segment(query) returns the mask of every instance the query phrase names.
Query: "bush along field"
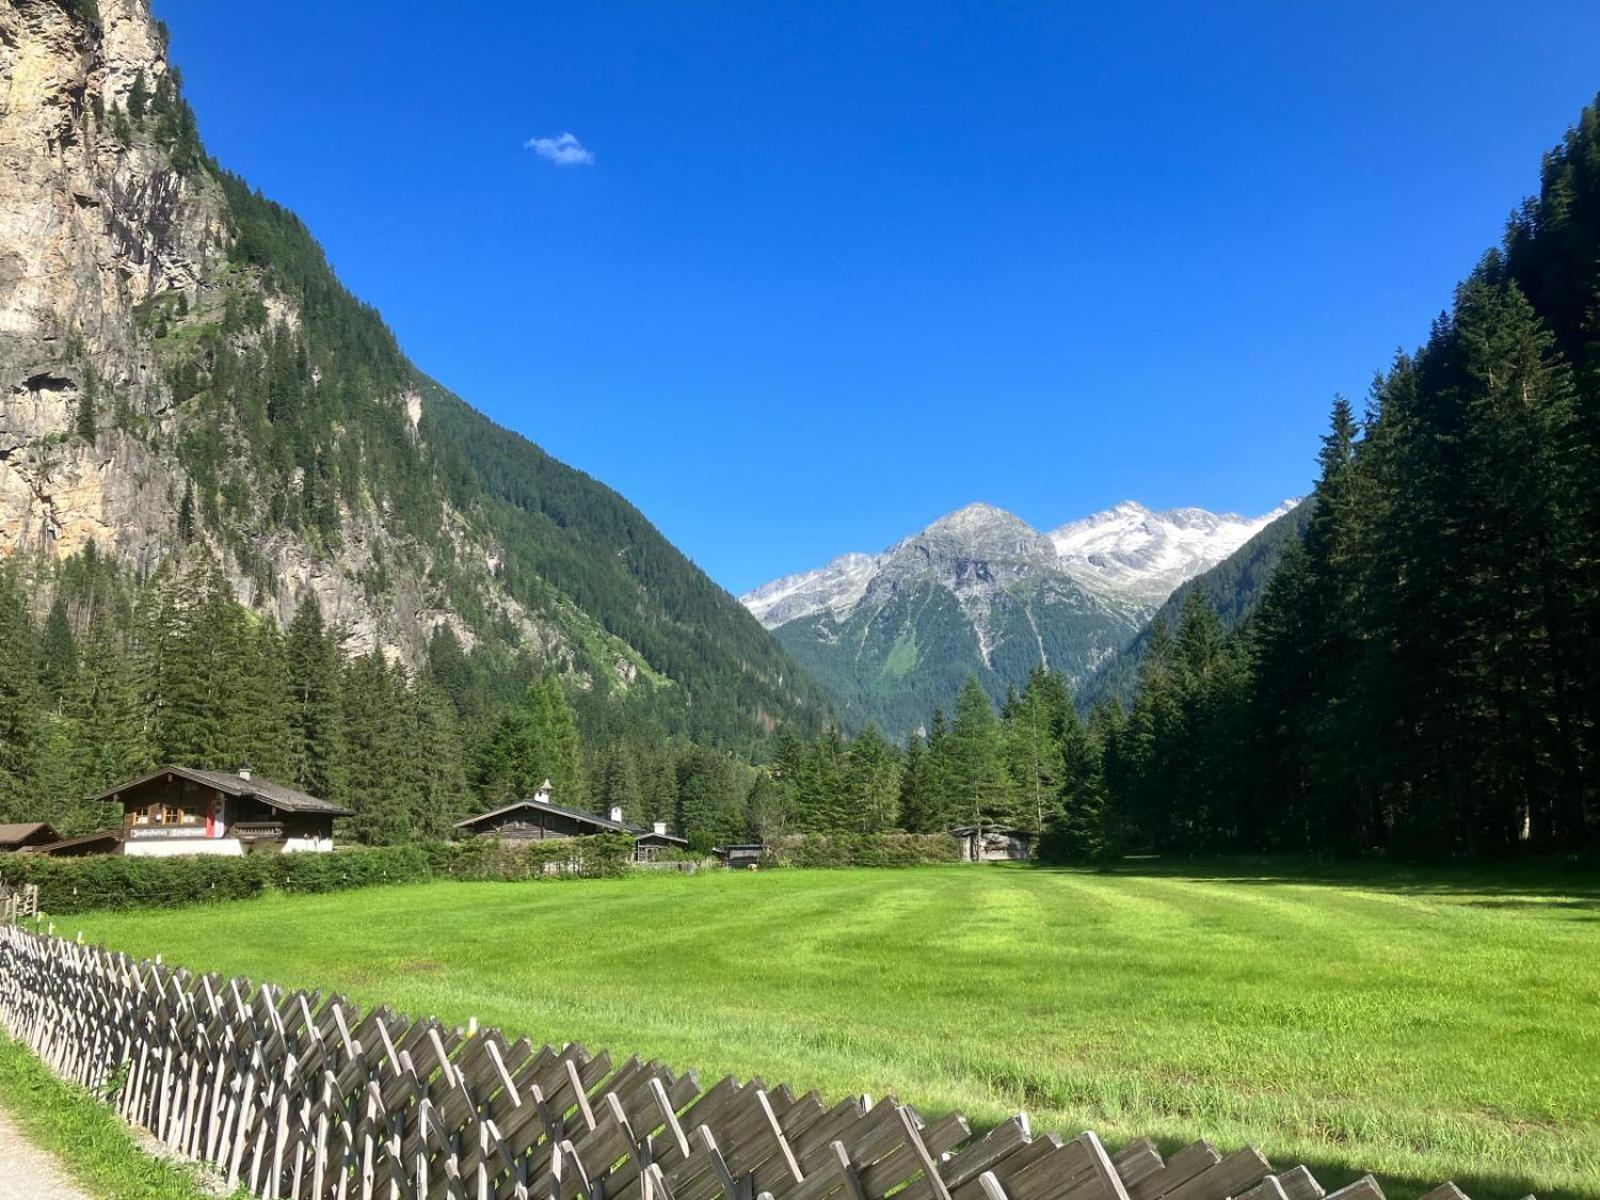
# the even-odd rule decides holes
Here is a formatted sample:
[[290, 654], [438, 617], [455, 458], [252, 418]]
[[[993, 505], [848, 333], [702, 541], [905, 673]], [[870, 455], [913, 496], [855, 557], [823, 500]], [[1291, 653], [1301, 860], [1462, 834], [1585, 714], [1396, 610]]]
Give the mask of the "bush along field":
[[1577, 873], [1536, 881], [1493, 871], [1432, 875], [1353, 867], [1314, 881], [1257, 863], [1204, 870], [1102, 873], [974, 866], [633, 876], [558, 888], [451, 882], [320, 895], [277, 893], [207, 908], [202, 921], [182, 912], [90, 913], [78, 918], [89, 940], [187, 967], [345, 993], [353, 1000], [464, 1023], [470, 1018], [555, 1044], [571, 1041], [702, 1070], [821, 1088], [828, 1095], [894, 1095], [931, 1116], [959, 1108], [981, 1124], [1026, 1109], [1037, 1128], [1095, 1129], [1113, 1146], [1147, 1135], [1168, 1151], [1202, 1137], [1222, 1148], [1254, 1143], [1275, 1163], [1306, 1162], [1329, 1188], [1370, 1169], [1401, 1200], [1450, 1177], [1476, 1200], [1600, 1196], [1600, 1036], [1593, 1014], [1600, 987], [1600, 877]]
[[17, 854], [0, 863], [0, 882], [10, 885], [37, 884], [42, 911], [54, 916], [91, 910], [165, 908], [256, 897], [271, 891], [294, 893], [326, 893], [373, 886], [419, 883], [437, 879], [510, 882], [543, 879], [614, 876], [624, 872], [635, 845], [631, 836], [608, 834], [592, 837], [508, 844], [494, 839], [340, 850], [331, 854], [258, 854], [235, 858], [216, 856], [148, 858], [102, 855], [72, 859]]

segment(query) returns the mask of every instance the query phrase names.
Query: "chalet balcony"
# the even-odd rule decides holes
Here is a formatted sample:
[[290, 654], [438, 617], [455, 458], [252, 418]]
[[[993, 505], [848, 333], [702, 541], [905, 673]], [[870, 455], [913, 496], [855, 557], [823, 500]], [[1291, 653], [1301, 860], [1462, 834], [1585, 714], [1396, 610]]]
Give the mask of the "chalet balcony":
[[230, 832], [242, 842], [267, 841], [282, 841], [285, 836], [284, 826], [281, 822], [267, 821], [265, 822], [236, 822]]

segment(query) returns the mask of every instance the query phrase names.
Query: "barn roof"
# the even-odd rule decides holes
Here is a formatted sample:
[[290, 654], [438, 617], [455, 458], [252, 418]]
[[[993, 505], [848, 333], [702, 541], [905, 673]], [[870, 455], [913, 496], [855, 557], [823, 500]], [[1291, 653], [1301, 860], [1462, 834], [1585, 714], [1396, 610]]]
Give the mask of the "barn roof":
[[30, 848], [29, 853], [53, 855], [62, 850], [74, 849], [96, 844], [103, 844], [109, 848], [118, 845], [122, 840], [120, 831], [116, 829], [108, 829], [68, 839]]
[[[984, 825], [981, 831], [987, 834], [992, 834], [1017, 838], [1032, 838], [1036, 836], [1035, 831], [1021, 828], [1007, 827], [995, 825]], [[979, 827], [973, 826], [961, 826], [949, 829], [948, 834], [959, 837], [966, 837], [980, 832]]]
[[454, 828], [468, 828], [490, 819], [522, 808], [564, 817], [605, 830], [637, 835], [643, 831], [592, 813], [570, 808], [528, 796], [455, 823]]
[[525, 797], [480, 814], [456, 822], [453, 828], [466, 829], [499, 816], [523, 809], [564, 817], [602, 830], [629, 834], [638, 839], [655, 839], [687, 846], [687, 839], [668, 833], [658, 833], [651, 829], [635, 827], [587, 811], [574, 809], [534, 797]]
[[57, 836], [52, 826], [45, 822], [34, 822], [30, 823], [14, 823], [0, 824], [0, 846], [19, 845], [41, 832], [47, 833], [51, 841], [57, 840]]
[[247, 779], [237, 774], [176, 766], [166, 766], [137, 779], [116, 786], [92, 798], [100, 801], [119, 800], [124, 793], [165, 775], [175, 775], [233, 796], [252, 797], [281, 812], [323, 814], [333, 816], [353, 816], [351, 810], [263, 778], [253, 776]]

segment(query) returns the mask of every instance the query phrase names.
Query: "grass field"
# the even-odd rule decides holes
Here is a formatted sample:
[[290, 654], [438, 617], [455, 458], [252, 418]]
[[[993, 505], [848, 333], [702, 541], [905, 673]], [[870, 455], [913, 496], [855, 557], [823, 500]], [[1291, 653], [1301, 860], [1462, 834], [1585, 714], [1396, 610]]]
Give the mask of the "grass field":
[[841, 1093], [896, 1094], [931, 1115], [956, 1107], [983, 1123], [1026, 1108], [1038, 1128], [1095, 1129], [1113, 1143], [1151, 1135], [1170, 1147], [1203, 1136], [1226, 1150], [1253, 1141], [1276, 1162], [1307, 1161], [1330, 1186], [1370, 1168], [1400, 1197], [1452, 1177], [1478, 1200], [1525, 1195], [1600, 1197], [1600, 879], [1570, 876], [1542, 887], [1491, 875], [1427, 877], [1358, 870], [1312, 882], [1239, 870], [1097, 874], [993, 866], [906, 870], [728, 873], [547, 884], [438, 884], [311, 897], [278, 897], [189, 910], [73, 917], [91, 939], [170, 962], [331, 990], [458, 1022], [470, 1017], [552, 1042], [571, 1040], [700, 1068], [706, 1082], [725, 1071]]

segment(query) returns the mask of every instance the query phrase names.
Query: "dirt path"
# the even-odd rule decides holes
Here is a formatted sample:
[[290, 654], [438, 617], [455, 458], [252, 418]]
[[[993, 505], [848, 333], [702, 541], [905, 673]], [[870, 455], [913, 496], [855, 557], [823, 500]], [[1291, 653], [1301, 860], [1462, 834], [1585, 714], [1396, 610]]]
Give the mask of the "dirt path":
[[55, 1157], [33, 1145], [25, 1139], [8, 1113], [0, 1108], [0, 1200], [90, 1200], [89, 1196], [71, 1181]]

